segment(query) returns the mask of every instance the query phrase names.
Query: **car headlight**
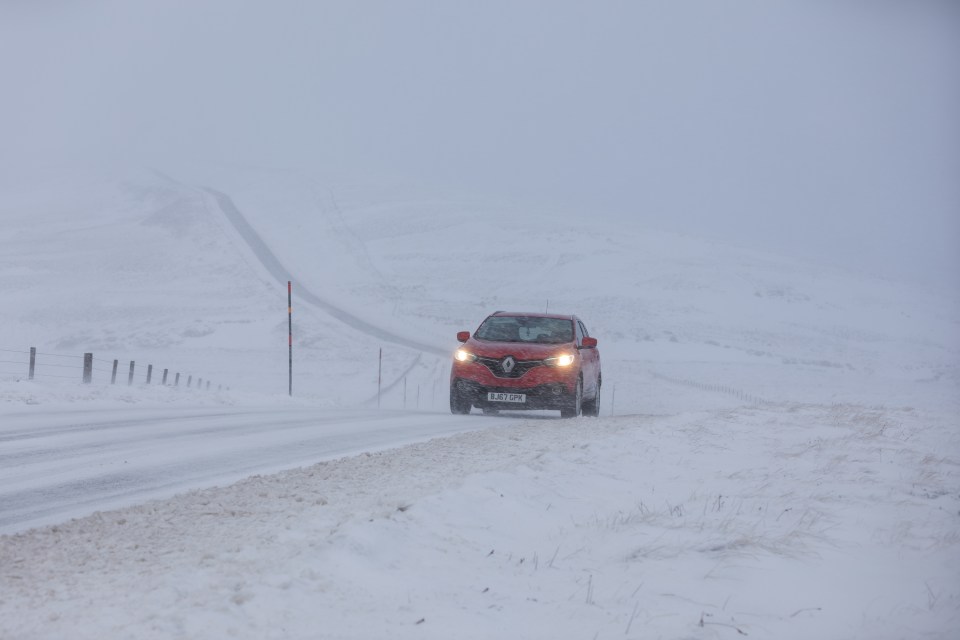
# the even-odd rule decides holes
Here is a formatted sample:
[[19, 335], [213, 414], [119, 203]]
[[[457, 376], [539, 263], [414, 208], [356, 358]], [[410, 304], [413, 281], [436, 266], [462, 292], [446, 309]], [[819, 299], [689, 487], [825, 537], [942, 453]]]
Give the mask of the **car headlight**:
[[571, 365], [575, 360], [575, 355], [571, 354], [561, 354], [551, 358], [547, 358], [544, 362], [549, 366], [556, 366], [565, 367]]
[[477, 360], [477, 356], [463, 349], [459, 349], [455, 352], [454, 356], [457, 361], [464, 362], [472, 362]]

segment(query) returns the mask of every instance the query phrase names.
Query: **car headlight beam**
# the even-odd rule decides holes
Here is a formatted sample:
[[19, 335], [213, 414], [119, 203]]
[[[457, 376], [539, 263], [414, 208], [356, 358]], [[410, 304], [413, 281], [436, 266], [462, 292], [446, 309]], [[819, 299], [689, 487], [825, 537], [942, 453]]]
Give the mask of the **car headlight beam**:
[[472, 362], [477, 360], [477, 356], [463, 349], [459, 349], [455, 352], [454, 356], [457, 361], [464, 362]]
[[545, 362], [548, 366], [555, 366], [564, 367], [569, 366], [575, 362], [575, 355], [571, 354], [561, 354], [554, 357], [546, 359]]

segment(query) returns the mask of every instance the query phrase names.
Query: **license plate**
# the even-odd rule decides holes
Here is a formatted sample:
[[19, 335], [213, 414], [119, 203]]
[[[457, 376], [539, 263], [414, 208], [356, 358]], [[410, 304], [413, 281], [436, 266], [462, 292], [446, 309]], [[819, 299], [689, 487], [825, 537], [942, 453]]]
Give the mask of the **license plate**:
[[526, 394], [516, 393], [488, 392], [487, 400], [493, 402], [526, 403]]

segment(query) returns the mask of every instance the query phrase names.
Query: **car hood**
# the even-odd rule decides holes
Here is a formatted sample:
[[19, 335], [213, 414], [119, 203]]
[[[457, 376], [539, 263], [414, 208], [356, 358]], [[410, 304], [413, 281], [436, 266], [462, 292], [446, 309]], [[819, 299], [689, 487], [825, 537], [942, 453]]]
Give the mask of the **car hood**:
[[576, 348], [573, 342], [554, 344], [546, 344], [507, 342], [497, 342], [483, 341], [472, 338], [461, 347], [477, 356], [498, 359], [511, 355], [518, 360], [540, 360], [563, 353], [576, 353]]

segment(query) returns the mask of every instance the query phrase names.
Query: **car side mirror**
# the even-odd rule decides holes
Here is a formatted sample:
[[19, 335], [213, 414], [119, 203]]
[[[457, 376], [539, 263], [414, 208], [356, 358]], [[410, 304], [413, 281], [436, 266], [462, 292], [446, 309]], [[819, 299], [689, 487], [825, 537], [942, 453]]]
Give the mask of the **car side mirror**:
[[457, 339], [460, 343], [464, 343], [469, 340], [471, 335], [469, 331], [461, 331], [457, 333]]
[[598, 343], [597, 339], [593, 337], [584, 337], [581, 344], [581, 348], [585, 348], [589, 349], [596, 348]]

